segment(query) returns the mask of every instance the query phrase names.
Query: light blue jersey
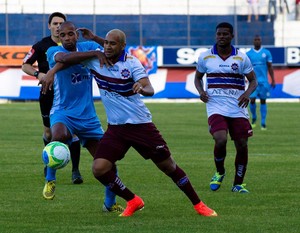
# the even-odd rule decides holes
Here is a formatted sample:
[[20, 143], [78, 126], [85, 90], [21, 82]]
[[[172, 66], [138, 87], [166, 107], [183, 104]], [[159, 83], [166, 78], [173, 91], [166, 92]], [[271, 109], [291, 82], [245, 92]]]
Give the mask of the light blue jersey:
[[269, 91], [270, 89], [270, 85], [268, 79], [268, 67], [267, 63], [269, 62], [272, 63], [272, 56], [269, 50], [262, 48], [258, 50], [256, 50], [252, 48], [251, 50], [247, 52], [247, 56], [248, 56], [253, 66], [255, 74], [257, 79], [258, 85], [256, 89], [252, 94], [251, 92], [250, 98], [255, 98], [266, 99], [270, 95]]
[[247, 56], [248, 56], [253, 66], [255, 74], [256, 74], [258, 84], [259, 83], [264, 83], [269, 84], [268, 77], [268, 67], [267, 63], [269, 62], [272, 63], [272, 56], [269, 50], [262, 48], [260, 50], [256, 50], [252, 48], [251, 50], [247, 52]]
[[[93, 100], [92, 87], [93, 76], [88, 68], [81, 64], [77, 65], [73, 65], [56, 73], [54, 77], [54, 81], [53, 85], [54, 95], [53, 105], [50, 114], [51, 127], [58, 122], [65, 124], [69, 130], [71, 134], [76, 134], [80, 139], [83, 145], [87, 139], [100, 139], [104, 133], [96, 113]], [[71, 52], [60, 46], [56, 46], [48, 49], [47, 56], [50, 68], [52, 68], [55, 64], [55, 55], [61, 52], [67, 53]], [[77, 42], [77, 51], [80, 52], [95, 50], [99, 48], [98, 44], [94, 42]]]
[[[93, 76], [87, 68], [80, 64], [78, 65], [73, 65], [63, 70], [59, 71], [55, 74], [53, 86], [54, 91], [54, 95], [53, 106], [51, 110], [50, 115], [58, 111], [64, 111], [69, 115], [75, 118], [88, 119], [94, 116], [95, 112], [93, 101], [92, 88], [92, 84]], [[47, 56], [50, 68], [52, 68], [56, 64], [55, 59], [55, 55], [60, 52], [68, 53], [71, 52], [60, 46], [56, 46], [48, 49]], [[96, 43], [92, 42], [78, 42], [77, 45], [77, 51], [81, 52], [86, 51], [95, 50], [100, 46]]]

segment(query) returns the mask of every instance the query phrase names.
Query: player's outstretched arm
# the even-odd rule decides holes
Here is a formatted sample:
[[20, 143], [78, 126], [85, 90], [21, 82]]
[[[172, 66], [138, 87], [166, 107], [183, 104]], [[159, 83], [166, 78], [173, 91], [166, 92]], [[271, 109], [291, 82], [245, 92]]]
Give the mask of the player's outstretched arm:
[[100, 37], [96, 35], [90, 30], [86, 28], [79, 28], [75, 31], [80, 31], [83, 37], [84, 38], [88, 40], [92, 40], [96, 42], [102, 46], [103, 48], [104, 44], [104, 38]]
[[103, 65], [110, 66], [113, 64], [106, 58], [105, 54], [100, 51], [96, 50], [95, 51], [77, 52], [66, 53], [60, 54], [60, 53], [56, 55], [56, 61], [66, 64], [71, 65], [78, 64], [86, 60], [93, 58], [98, 58], [98, 59], [100, 63], [100, 67], [103, 67]]

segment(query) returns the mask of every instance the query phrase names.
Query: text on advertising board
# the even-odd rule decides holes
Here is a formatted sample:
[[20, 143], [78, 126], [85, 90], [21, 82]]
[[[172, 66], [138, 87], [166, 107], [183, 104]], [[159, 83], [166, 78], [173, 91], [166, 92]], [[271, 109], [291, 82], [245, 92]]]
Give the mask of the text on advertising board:
[[177, 54], [177, 59], [176, 59], [179, 64], [186, 65], [190, 65], [194, 63], [197, 63], [199, 55], [203, 52], [207, 50], [207, 48], [200, 48], [193, 50], [195, 49], [189, 48], [180, 48], [182, 49], [178, 49]]
[[294, 48], [290, 47], [292, 48], [287, 48], [287, 64], [296, 64], [300, 63], [300, 48], [292, 47]]

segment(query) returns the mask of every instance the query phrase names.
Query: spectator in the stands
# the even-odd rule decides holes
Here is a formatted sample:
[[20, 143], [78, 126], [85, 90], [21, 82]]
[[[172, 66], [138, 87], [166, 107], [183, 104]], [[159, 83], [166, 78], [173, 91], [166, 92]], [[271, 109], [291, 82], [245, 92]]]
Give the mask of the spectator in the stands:
[[256, 16], [255, 17], [255, 21], [258, 21], [259, 17], [258, 13], [259, 11], [259, 0], [247, 0], [248, 6], [248, 15], [247, 22], [250, 23], [251, 21], [252, 15]]

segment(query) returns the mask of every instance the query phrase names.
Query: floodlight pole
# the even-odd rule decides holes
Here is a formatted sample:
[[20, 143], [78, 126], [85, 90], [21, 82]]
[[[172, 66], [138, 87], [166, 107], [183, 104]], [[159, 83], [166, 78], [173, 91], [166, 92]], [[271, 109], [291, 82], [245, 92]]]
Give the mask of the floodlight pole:
[[191, 43], [190, 42], [191, 38], [190, 33], [191, 28], [190, 25], [190, 4], [189, 0], [187, 0], [187, 46], [190, 46]]
[[237, 27], [238, 29], [237, 25], [238, 23], [237, 16], [236, 1], [236, 0], [234, 0], [234, 31], [235, 45], [238, 45], [238, 32]]
[[46, 24], [49, 24], [45, 22], [48, 22], [46, 21], [45, 10], [45, 0], [43, 0], [43, 37], [46, 37]]
[[141, 0], [139, 0], [139, 33], [140, 37], [139, 38], [140, 42], [140, 46], [143, 46], [143, 32], [142, 17], [141, 4]]
[[96, 35], [96, 28], [97, 30], [96, 25], [96, 4], [95, 0], [93, 0], [93, 31]]
[[8, 45], [9, 41], [9, 33], [8, 20], [7, 5], [7, 0], [5, 2], [5, 13], [6, 11], [5, 20], [6, 34], [6, 45]]

